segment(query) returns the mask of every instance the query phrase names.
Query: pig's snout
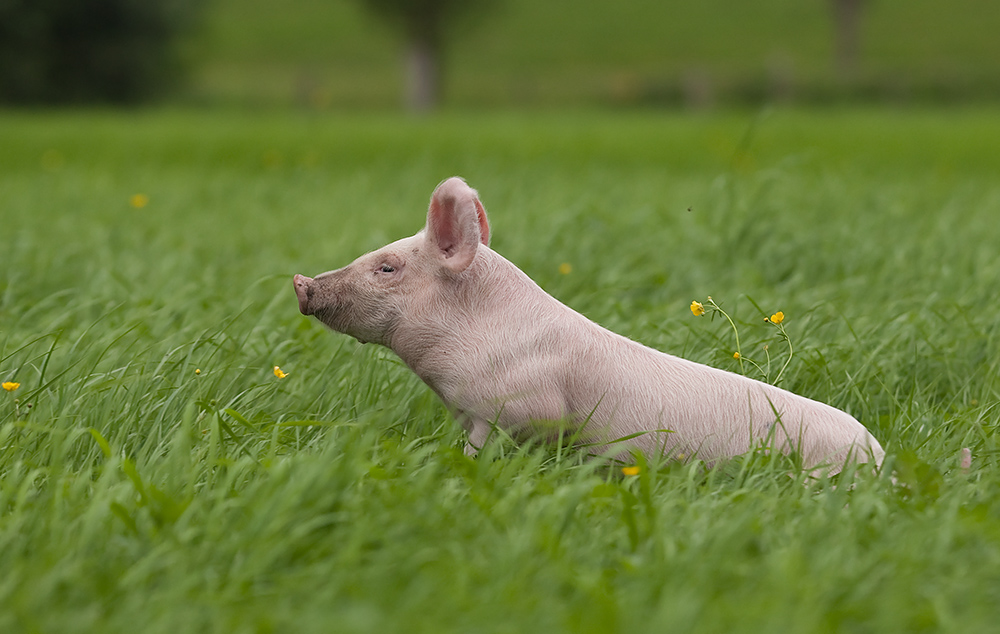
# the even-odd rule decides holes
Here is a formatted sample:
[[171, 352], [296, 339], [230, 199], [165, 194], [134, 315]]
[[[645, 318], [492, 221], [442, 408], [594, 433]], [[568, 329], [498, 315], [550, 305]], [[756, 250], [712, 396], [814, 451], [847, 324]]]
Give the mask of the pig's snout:
[[297, 273], [293, 278], [293, 283], [298, 301], [300, 312], [304, 315], [311, 315], [313, 312], [309, 305], [313, 292], [312, 285], [313, 279]]

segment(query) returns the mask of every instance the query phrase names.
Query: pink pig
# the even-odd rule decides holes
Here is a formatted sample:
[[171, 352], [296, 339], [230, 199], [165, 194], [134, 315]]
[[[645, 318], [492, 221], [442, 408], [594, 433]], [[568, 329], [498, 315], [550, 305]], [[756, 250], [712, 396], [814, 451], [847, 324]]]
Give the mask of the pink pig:
[[853, 417], [837, 409], [759, 381], [659, 352], [605, 329], [550, 296], [518, 268], [489, 247], [490, 227], [478, 194], [457, 176], [441, 183], [432, 194], [424, 230], [362, 256], [346, 267], [311, 278], [296, 274], [294, 285], [301, 313], [314, 316], [334, 330], [391, 348], [449, 407], [469, 434], [466, 452], [474, 455], [498, 427], [516, 439], [572, 437], [596, 453], [610, 453], [626, 460], [631, 450], [669, 457], [695, 456], [709, 462], [743, 453], [757, 446], [800, 451], [806, 467], [836, 473], [847, 461], [881, 463], [885, 453], [875, 438]]

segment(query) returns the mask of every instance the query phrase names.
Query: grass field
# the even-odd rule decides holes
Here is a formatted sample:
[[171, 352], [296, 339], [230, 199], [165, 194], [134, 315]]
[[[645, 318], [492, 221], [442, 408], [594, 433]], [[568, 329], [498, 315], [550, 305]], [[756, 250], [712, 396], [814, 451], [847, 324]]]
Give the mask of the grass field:
[[[0, 632], [990, 632], [1000, 620], [1000, 511], [998, 457], [1000, 350], [997, 291], [1000, 274], [1000, 112], [969, 110], [732, 112], [711, 114], [485, 114], [413, 120], [379, 115], [326, 116], [192, 112], [0, 114], [0, 381], [21, 384], [0, 398]], [[699, 463], [645, 466], [633, 477], [558, 449], [495, 445], [475, 461], [462, 455], [462, 434], [441, 403], [386, 350], [357, 344], [298, 314], [289, 277], [339, 267], [364, 251], [420, 229], [433, 185], [457, 173], [479, 189], [493, 222], [494, 246], [557, 297], [604, 325], [667, 352], [734, 370], [733, 340], [725, 321], [693, 317], [687, 305], [710, 295], [735, 316], [746, 355], [783, 363], [785, 353], [760, 317], [779, 309], [796, 350], [781, 385], [849, 411], [868, 426], [889, 453], [883, 475], [859, 475], [850, 486], [806, 482], [783, 461], [750, 454], [710, 469]], [[971, 469], [959, 468], [963, 447], [972, 449]]]
[[[698, 3], [675, 0], [632, 0], [611, 4], [597, 0], [499, 0], [487, 11], [475, 13], [452, 26], [445, 72], [445, 99], [457, 106], [607, 104], [626, 106], [709, 101], [755, 103], [774, 98], [818, 102], [848, 98], [882, 102], [946, 101], [964, 98], [996, 100], [1000, 94], [1000, 38], [996, 38], [1000, 4], [981, 0], [864, 2], [856, 76], [847, 81], [835, 71], [833, 23], [829, 0], [708, 0]], [[302, 105], [310, 107], [396, 107], [402, 102], [402, 46], [395, 32], [361, 9], [363, 3], [350, 0], [213, 0], [195, 47], [198, 59], [191, 95], [210, 102]]]

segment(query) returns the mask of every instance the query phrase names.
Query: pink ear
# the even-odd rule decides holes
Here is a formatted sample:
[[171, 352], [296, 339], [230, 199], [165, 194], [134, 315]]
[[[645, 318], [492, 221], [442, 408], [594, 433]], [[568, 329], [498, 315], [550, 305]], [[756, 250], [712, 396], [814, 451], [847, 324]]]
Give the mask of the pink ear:
[[480, 240], [482, 244], [488, 246], [490, 239], [490, 229], [486, 212], [478, 197], [474, 199], [478, 217], [480, 233]]
[[461, 178], [453, 177], [441, 183], [432, 194], [427, 217], [427, 239], [435, 248], [443, 266], [457, 273], [464, 271], [472, 262], [479, 244], [487, 244], [489, 239], [489, 227], [485, 211], [476, 194]]

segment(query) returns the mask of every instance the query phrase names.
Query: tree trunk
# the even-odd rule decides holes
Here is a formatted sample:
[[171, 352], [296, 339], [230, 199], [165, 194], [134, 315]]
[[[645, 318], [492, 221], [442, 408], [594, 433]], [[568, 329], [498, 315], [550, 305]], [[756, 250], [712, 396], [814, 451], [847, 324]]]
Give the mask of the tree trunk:
[[405, 81], [405, 105], [410, 111], [419, 113], [430, 111], [438, 105], [440, 98], [441, 57], [440, 48], [433, 38], [419, 32], [410, 34], [407, 44], [405, 67], [406, 76]]
[[841, 78], [847, 80], [853, 78], [857, 70], [859, 52], [861, 9], [864, 0], [831, 0], [835, 27], [835, 50], [837, 71]]

